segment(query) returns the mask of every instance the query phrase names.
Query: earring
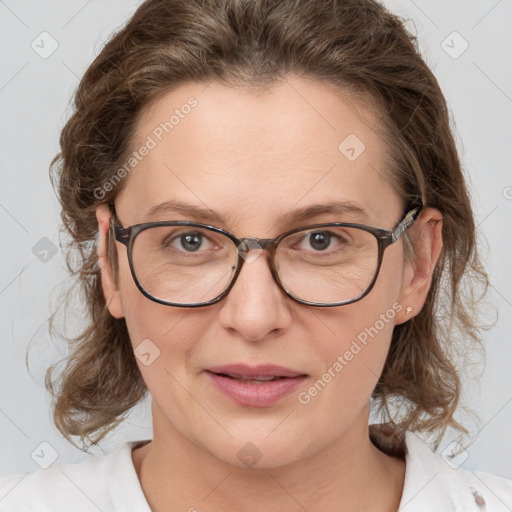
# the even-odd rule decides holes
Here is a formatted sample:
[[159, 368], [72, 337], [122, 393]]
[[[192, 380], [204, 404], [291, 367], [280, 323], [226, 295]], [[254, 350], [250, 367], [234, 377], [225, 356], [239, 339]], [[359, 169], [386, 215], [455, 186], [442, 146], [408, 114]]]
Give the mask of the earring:
[[407, 306], [406, 309], [406, 314], [408, 314], [412, 312], [413, 308], [409, 306]]

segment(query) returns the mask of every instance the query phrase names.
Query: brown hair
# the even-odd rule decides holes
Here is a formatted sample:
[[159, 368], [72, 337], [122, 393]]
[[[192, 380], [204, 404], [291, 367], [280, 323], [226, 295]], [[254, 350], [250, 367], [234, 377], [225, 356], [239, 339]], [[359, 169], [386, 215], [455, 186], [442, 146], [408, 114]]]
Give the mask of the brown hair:
[[[382, 135], [389, 147], [393, 180], [405, 204], [421, 204], [439, 209], [443, 216], [443, 251], [433, 274], [431, 287], [422, 310], [407, 322], [395, 327], [387, 360], [373, 396], [381, 414], [407, 429], [437, 433], [439, 441], [447, 426], [468, 433], [454, 418], [462, 386], [453, 358], [458, 333], [473, 348], [481, 346], [476, 313], [476, 284], [489, 284], [477, 253], [473, 214], [450, 123], [447, 105], [436, 79], [420, 55], [415, 37], [407, 31], [402, 20], [372, 0], [150, 0], [143, 3], [124, 27], [111, 38], [83, 76], [74, 97], [74, 112], [62, 130], [60, 141], [61, 152], [52, 161], [51, 176], [61, 204], [63, 226], [71, 238], [67, 251], [67, 266], [80, 288], [89, 324], [78, 336], [68, 339], [71, 351], [61, 372], [54, 366], [48, 370], [46, 382], [55, 399], [53, 420], [69, 441], [72, 434], [96, 443], [106, 435], [147, 392], [134, 357], [125, 322], [110, 315], [102, 291], [96, 247], [97, 225], [94, 208], [100, 203], [111, 203], [127, 180], [123, 180], [111, 190], [102, 188], [125, 161], [140, 113], [157, 98], [175, 86], [190, 81], [217, 81], [262, 92], [290, 73], [331, 84], [366, 101], [377, 101], [382, 114]], [[400, 417], [391, 411], [394, 399], [403, 401]], [[109, 260], [116, 271], [115, 253], [110, 239]], [[54, 314], [49, 325], [55, 330]]]

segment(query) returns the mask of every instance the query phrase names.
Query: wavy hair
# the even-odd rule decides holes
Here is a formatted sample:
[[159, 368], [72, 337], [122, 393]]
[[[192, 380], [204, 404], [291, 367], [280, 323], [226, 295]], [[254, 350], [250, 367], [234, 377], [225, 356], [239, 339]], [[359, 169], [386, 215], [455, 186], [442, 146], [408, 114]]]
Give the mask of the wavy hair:
[[[390, 173], [405, 204], [419, 204], [439, 209], [443, 216], [443, 247], [424, 306], [416, 316], [394, 328], [389, 354], [372, 398], [384, 418], [405, 429], [435, 433], [438, 441], [448, 427], [468, 433], [454, 417], [461, 393], [461, 378], [454, 359], [456, 340], [464, 340], [470, 350], [482, 346], [477, 313], [479, 284], [486, 290], [489, 281], [478, 254], [471, 202], [451, 127], [448, 108], [435, 76], [422, 58], [415, 36], [406, 29], [404, 20], [386, 10], [378, 1], [368, 0], [147, 0], [109, 40], [85, 73], [74, 95], [73, 112], [60, 135], [60, 150], [51, 163], [50, 176], [61, 205], [62, 230], [69, 239], [64, 248], [67, 266], [75, 284], [67, 293], [79, 292], [81, 303], [86, 306], [87, 324], [77, 337], [66, 337], [70, 351], [63, 364], [49, 367], [45, 382], [54, 399], [53, 411], [56, 427], [71, 441], [72, 434], [96, 444], [145, 396], [147, 389], [136, 364], [124, 318], [116, 319], [109, 314], [103, 294], [95, 243], [98, 230], [95, 211], [98, 204], [112, 202], [127, 180], [102, 188], [126, 160], [141, 112], [170, 89], [182, 83], [215, 81], [255, 91], [266, 91], [290, 73], [331, 84], [358, 99], [361, 106], [373, 101], [381, 112], [381, 135], [389, 149]], [[109, 240], [109, 261], [116, 276], [115, 244]], [[55, 311], [50, 319], [51, 332], [56, 334]], [[402, 404], [397, 413], [392, 406], [396, 399]]]

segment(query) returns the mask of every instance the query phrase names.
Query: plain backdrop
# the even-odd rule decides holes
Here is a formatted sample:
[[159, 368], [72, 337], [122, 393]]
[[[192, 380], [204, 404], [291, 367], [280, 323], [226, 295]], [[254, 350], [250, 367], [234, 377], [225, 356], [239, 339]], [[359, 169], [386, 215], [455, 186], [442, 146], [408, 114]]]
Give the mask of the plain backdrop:
[[[44, 369], [60, 355], [58, 345], [48, 339], [47, 320], [60, 285], [67, 279], [62, 253], [59, 248], [59, 207], [48, 177], [49, 163], [58, 150], [58, 136], [70, 112], [69, 102], [81, 76], [111, 34], [134, 12], [139, 2], [132, 0], [46, 0], [0, 0], [0, 112], [0, 226], [1, 230], [0, 305], [0, 475], [32, 471], [44, 463], [37, 455], [45, 452], [46, 460], [78, 461], [88, 457], [65, 440], [52, 423], [48, 395], [44, 387]], [[512, 478], [512, 339], [512, 268], [511, 264], [512, 206], [512, 71], [511, 0], [403, 0], [387, 0], [385, 5], [408, 19], [408, 26], [418, 37], [423, 54], [436, 75], [450, 106], [462, 159], [473, 198], [483, 254], [491, 280], [487, 309], [489, 319], [499, 316], [493, 328], [484, 334], [487, 355], [484, 373], [466, 384], [464, 400], [479, 416], [480, 422], [467, 421], [472, 443], [461, 461], [464, 468], [486, 471]], [[151, 421], [147, 402], [134, 410], [123, 426], [90, 453], [109, 452], [125, 440], [151, 438]], [[24, 364], [28, 345], [35, 347], [29, 352], [30, 373]], [[439, 450], [447, 449], [452, 440], [446, 436]]]

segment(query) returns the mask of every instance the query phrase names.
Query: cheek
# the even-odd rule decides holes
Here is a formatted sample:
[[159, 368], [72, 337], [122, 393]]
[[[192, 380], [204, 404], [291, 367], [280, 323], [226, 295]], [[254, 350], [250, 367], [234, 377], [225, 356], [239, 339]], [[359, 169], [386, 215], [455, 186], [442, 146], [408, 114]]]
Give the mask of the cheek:
[[370, 293], [379, 296], [384, 305], [395, 302], [399, 297], [404, 281], [404, 272], [405, 262], [403, 240], [400, 240], [386, 249], [375, 287], [375, 289]]
[[333, 400], [337, 403], [351, 404], [355, 406], [362, 404], [371, 394], [381, 374], [388, 352], [394, 325], [394, 319], [401, 306], [397, 302], [381, 307], [363, 303], [363, 298], [357, 312], [355, 303], [352, 311], [346, 311], [347, 322], [341, 317], [335, 330], [344, 334], [330, 343], [322, 342], [319, 348], [322, 352], [323, 367], [314, 375], [312, 387], [305, 391], [311, 398], [323, 394], [325, 390], [329, 389], [324, 398], [329, 401]]
[[402, 260], [400, 251], [390, 252], [394, 247], [388, 249], [389, 253], [385, 255], [377, 281], [369, 294], [356, 303], [321, 313], [322, 324], [329, 328], [330, 334], [325, 336], [317, 336], [318, 343], [317, 347], [318, 353], [322, 355], [322, 366], [314, 376], [311, 387], [307, 388], [299, 399], [302, 404], [317, 402], [317, 406], [341, 406], [334, 414], [343, 414], [343, 410], [359, 407], [369, 399], [380, 377], [388, 353], [396, 317], [404, 307], [399, 301], [402, 278]]
[[180, 351], [178, 347], [174, 347], [175, 341], [179, 339], [177, 333], [186, 311], [178, 308], [173, 308], [159, 304], [145, 297], [137, 287], [131, 275], [128, 265], [120, 265], [119, 280], [119, 287], [120, 297], [131, 344], [134, 350], [137, 362], [145, 382], [149, 386], [148, 380], [154, 375], [156, 370], [163, 371], [168, 364], [164, 363], [166, 355], [170, 350], [176, 353], [174, 359], [178, 360]]
[[165, 394], [179, 382], [186, 382], [191, 366], [190, 362], [198, 341], [211, 320], [204, 312], [167, 306], [152, 301], [143, 295], [137, 287], [131, 275], [129, 268], [124, 268], [120, 274], [119, 289], [129, 335], [139, 369], [148, 388], [154, 396], [159, 396], [164, 390]]

